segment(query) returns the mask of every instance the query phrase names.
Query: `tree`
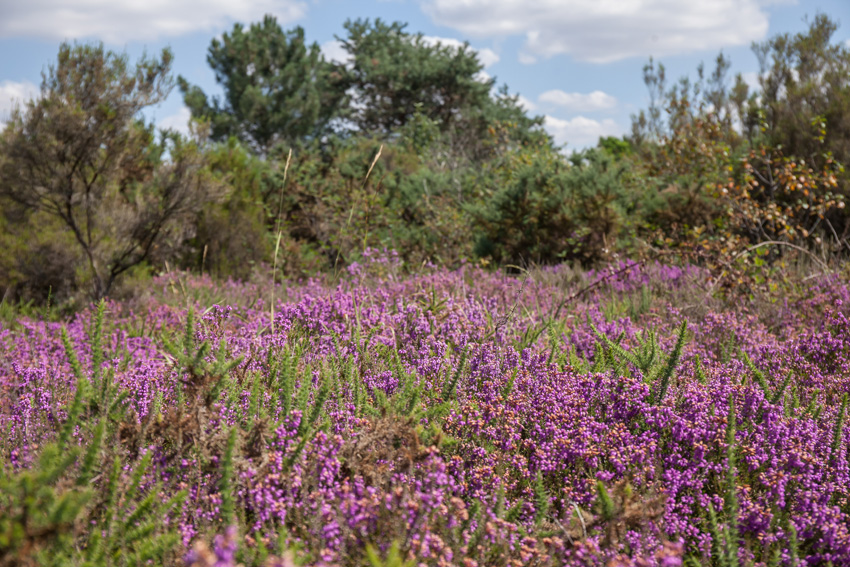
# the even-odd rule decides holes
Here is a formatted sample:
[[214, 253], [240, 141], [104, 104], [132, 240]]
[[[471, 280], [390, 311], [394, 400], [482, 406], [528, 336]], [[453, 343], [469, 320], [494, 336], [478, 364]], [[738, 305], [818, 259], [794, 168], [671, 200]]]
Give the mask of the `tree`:
[[[414, 118], [430, 120], [466, 150], [470, 140], [479, 142], [495, 123], [510, 124], [516, 142], [540, 141], [542, 117], [529, 118], [516, 99], [502, 91], [494, 97], [491, 93], [494, 81], [481, 76], [482, 65], [469, 45], [457, 47], [427, 41], [422, 35], [405, 32], [406, 24], [367, 20], [347, 21], [347, 38], [337, 38], [349, 55], [347, 62], [325, 62], [317, 43], [307, 45], [302, 27], [284, 32], [272, 16], [246, 29], [236, 23], [231, 33], [212, 41], [207, 59], [225, 96], [209, 98], [199, 87], [191, 85], [181, 76], [177, 82], [193, 117], [211, 122], [212, 140], [222, 141], [233, 135], [258, 154], [271, 157], [276, 145], [294, 146], [318, 141], [325, 142], [331, 135], [393, 137]], [[471, 153], [482, 154], [479, 147]]]
[[[807, 31], [796, 35], [780, 34], [765, 42], [752, 45], [760, 64], [759, 86], [760, 100], [752, 99], [751, 112], [758, 113], [767, 138], [772, 145], [782, 145], [785, 154], [823, 163], [826, 154], [844, 164], [850, 163], [850, 49], [841, 44], [831, 42], [838, 25], [824, 14], [819, 14], [811, 22]], [[847, 191], [846, 177], [843, 184]]]
[[91, 296], [98, 299], [108, 294], [119, 276], [150, 258], [155, 251], [168, 243], [167, 237], [185, 230], [184, 217], [212, 196], [197, 147], [174, 134], [165, 135], [156, 143], [153, 125], [146, 125], [139, 116], [141, 110], [165, 99], [173, 84], [169, 72], [173, 55], [165, 49], [159, 59], [143, 58], [131, 69], [126, 56], [104, 51], [103, 45], [64, 45], [60, 47], [57, 63], [44, 74], [39, 97], [14, 111], [0, 138], [0, 195], [29, 211], [45, 213], [60, 220], [70, 232], [83, 253], [91, 280]]
[[[752, 46], [759, 62], [758, 89], [752, 92], [739, 73], [730, 89], [726, 87], [730, 61], [721, 54], [717, 56], [715, 71], [706, 78], [702, 64], [697, 68], [698, 80], [692, 84], [685, 78], [668, 90], [665, 85], [665, 69], [651, 60], [644, 68], [644, 80], [650, 93], [650, 107], [633, 118], [631, 142], [636, 146], [653, 146], [644, 142], [658, 142], [697, 121], [708, 120], [714, 123], [718, 136], [733, 149], [752, 148], [764, 145], [781, 150], [781, 154], [806, 160], [819, 169], [833, 162], [850, 163], [850, 49], [839, 43], [831, 43], [838, 25], [827, 16], [819, 13], [810, 23], [807, 31], [794, 34], [780, 34]], [[838, 185], [848, 192], [846, 175], [840, 177]], [[666, 123], [662, 119], [662, 110], [668, 110]]]
[[616, 159], [618, 159], [631, 154], [632, 150], [631, 146], [627, 140], [623, 138], [619, 138], [612, 136], [608, 136], [606, 137], [600, 137], [598, 142], [597, 147]]
[[331, 130], [332, 120], [338, 117], [345, 99], [345, 91], [336, 84], [340, 77], [331, 64], [325, 62], [316, 43], [307, 46], [302, 27], [284, 32], [273, 16], [266, 16], [262, 22], [253, 24], [246, 30], [237, 22], [230, 34], [224, 33], [221, 40], [214, 39], [209, 47], [207, 60], [224, 92], [224, 98], [213, 97], [212, 103], [199, 87], [190, 85], [183, 76], [177, 80], [185, 102], [194, 117], [211, 121], [212, 140], [222, 141], [234, 135], [257, 153], [265, 154], [278, 143], [293, 144], [300, 140], [319, 138]]
[[649, 93], [649, 107], [632, 116], [632, 133], [629, 140], [635, 148], [652, 151], [666, 139], [676, 135], [677, 130], [690, 127], [693, 123], [710, 115], [712, 121], [717, 124], [719, 132], [727, 143], [735, 144], [740, 138], [734, 127], [736, 120], [744, 120], [743, 105], [746, 100], [746, 85], [739, 74], [732, 89], [728, 88], [727, 75], [731, 67], [731, 61], [721, 51], [715, 59], [715, 66], [710, 76], [706, 77], [705, 66], [701, 62], [697, 68], [697, 79], [694, 83], [687, 77], [683, 77], [668, 90], [666, 79], [666, 70], [663, 64], [656, 64], [651, 57], [643, 69], [644, 82]]
[[406, 24], [398, 22], [387, 24], [379, 19], [372, 21], [360, 19], [343, 24], [349, 35], [345, 38], [338, 38], [350, 56], [350, 63], [338, 66], [346, 87], [352, 90], [356, 103], [351, 119], [359, 131], [381, 135], [388, 135], [406, 124], [418, 112], [435, 121], [445, 130], [463, 113], [473, 108], [481, 108], [490, 102], [490, 91], [494, 82], [479, 75], [483, 68], [475, 52], [466, 44], [459, 48], [426, 42], [421, 34], [412, 35], [405, 31]]

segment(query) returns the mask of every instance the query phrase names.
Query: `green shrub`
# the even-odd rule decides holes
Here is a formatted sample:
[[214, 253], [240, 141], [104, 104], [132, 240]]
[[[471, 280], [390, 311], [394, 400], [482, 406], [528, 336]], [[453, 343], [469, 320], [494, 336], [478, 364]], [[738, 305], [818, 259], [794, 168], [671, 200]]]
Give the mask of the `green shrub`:
[[481, 202], [468, 205], [467, 209], [475, 219], [476, 253], [500, 263], [523, 264], [530, 262], [549, 264], [565, 261], [592, 263], [607, 257], [616, 248], [618, 241], [639, 223], [639, 198], [627, 184], [628, 162], [619, 162], [603, 151], [592, 149], [571, 156], [568, 160], [554, 151], [544, 150], [533, 151], [519, 150], [510, 155], [505, 164], [497, 169], [487, 188], [489, 192]]

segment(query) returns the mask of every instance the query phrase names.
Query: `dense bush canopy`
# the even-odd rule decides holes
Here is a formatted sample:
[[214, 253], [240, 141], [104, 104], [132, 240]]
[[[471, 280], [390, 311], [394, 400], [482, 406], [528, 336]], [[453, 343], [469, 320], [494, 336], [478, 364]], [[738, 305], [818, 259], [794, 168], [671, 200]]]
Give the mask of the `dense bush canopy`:
[[653, 60], [643, 69], [651, 106], [634, 116], [633, 131], [628, 137], [601, 139], [597, 146], [566, 156], [542, 130], [542, 118], [528, 115], [508, 90], [483, 77], [475, 50], [430, 42], [399, 22], [349, 20], [338, 38], [347, 59], [328, 62], [300, 27], [285, 32], [272, 16], [248, 26], [238, 25], [210, 44], [208, 60], [225, 95], [211, 98], [182, 78], [176, 80], [196, 123], [192, 141], [172, 132], [158, 137], [138, 111], [163, 98], [171, 88], [170, 53], [130, 66], [127, 59], [96, 46], [63, 46], [56, 63], [45, 76], [40, 98], [18, 111], [0, 136], [0, 251], [0, 284], [8, 301], [56, 301], [70, 308], [89, 297], [129, 295], [152, 274], [172, 268], [202, 270], [220, 277], [265, 278], [271, 265], [280, 277], [335, 272], [362, 258], [366, 248], [395, 250], [409, 269], [431, 262], [453, 267], [470, 260], [497, 267], [576, 262], [588, 268], [620, 257], [678, 259], [719, 271], [722, 286], [747, 284], [754, 292], [768, 284], [769, 272], [793, 256], [814, 253], [822, 262], [844, 257], [850, 250], [850, 223], [845, 209], [850, 51], [832, 40], [838, 24], [819, 14], [804, 33], [779, 35], [754, 47], [762, 66], [757, 91], [728, 76], [731, 62], [720, 53], [713, 69], [668, 86], [664, 65]]

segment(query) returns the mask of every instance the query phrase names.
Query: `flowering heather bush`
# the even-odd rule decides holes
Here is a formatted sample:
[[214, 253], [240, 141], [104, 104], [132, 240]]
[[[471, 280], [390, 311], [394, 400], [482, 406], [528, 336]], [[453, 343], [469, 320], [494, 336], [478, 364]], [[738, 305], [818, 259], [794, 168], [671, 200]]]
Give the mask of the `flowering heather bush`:
[[334, 286], [315, 281], [278, 287], [273, 310], [267, 288], [179, 275], [161, 279], [148, 297], [131, 304], [101, 303], [60, 324], [24, 318], [0, 328], [4, 356], [0, 364], [0, 565], [556, 565], [670, 566], [681, 565], [850, 565], [850, 433], [846, 416], [850, 377], [850, 284], [837, 276], [809, 282], [808, 292], [778, 304], [768, 320], [741, 304], [724, 307], [705, 296], [711, 279], [699, 269], [625, 263], [602, 272], [580, 274], [559, 266], [516, 278], [469, 268], [399, 278], [391, 260], [374, 258]]

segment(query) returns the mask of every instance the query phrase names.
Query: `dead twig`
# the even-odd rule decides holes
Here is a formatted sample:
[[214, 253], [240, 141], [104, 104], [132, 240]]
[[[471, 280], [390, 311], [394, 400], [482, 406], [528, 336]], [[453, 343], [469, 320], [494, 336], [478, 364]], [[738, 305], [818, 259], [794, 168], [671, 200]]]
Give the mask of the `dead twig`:
[[591, 290], [599, 286], [606, 281], [614, 277], [630, 271], [638, 266], [642, 267], [645, 262], [646, 261], [642, 260], [641, 261], [629, 264], [624, 267], [612, 272], [590, 284], [578, 290], [560, 302], [551, 319], [556, 320], [564, 306], [574, 301]]

